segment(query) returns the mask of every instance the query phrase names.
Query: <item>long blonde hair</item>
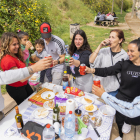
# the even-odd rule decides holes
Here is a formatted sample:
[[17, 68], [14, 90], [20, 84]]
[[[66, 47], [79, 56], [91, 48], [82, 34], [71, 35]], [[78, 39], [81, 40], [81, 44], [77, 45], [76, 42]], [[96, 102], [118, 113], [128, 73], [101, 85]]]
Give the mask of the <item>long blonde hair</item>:
[[[1, 39], [1, 52], [0, 59], [1, 61], [3, 57], [8, 54], [9, 55], [13, 56], [14, 58], [16, 56], [18, 59], [25, 63], [23, 58], [23, 54], [21, 49], [20, 42], [18, 38], [14, 33], [10, 32], [5, 32], [7, 33], [3, 33]], [[13, 41], [13, 38], [16, 38], [18, 40], [19, 44], [19, 46], [18, 53], [14, 55], [10, 52], [9, 47]]]

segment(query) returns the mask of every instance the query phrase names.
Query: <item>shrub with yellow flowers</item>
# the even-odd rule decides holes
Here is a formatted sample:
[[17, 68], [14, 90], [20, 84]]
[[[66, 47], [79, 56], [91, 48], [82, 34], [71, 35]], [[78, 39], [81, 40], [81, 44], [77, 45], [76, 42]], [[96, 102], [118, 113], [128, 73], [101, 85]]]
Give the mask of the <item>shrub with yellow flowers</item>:
[[28, 33], [30, 36], [30, 40], [31, 40], [33, 44], [35, 40], [40, 37], [39, 27], [42, 22], [48, 21], [48, 16], [46, 13], [45, 15], [47, 7], [44, 5], [40, 3], [37, 3], [37, 0], [3, 0], [1, 1], [0, 2], [0, 36], [5, 32], [15, 32], [19, 29], [23, 31]]

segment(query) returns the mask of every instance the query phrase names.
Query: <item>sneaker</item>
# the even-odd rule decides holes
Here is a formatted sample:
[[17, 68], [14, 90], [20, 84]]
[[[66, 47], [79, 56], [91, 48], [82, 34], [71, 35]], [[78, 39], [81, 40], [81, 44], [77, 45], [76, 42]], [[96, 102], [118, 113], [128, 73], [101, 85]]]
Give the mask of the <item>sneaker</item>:
[[124, 122], [124, 124], [122, 128], [122, 132], [126, 134], [130, 132], [131, 130], [131, 125], [127, 124]]
[[4, 113], [1, 111], [0, 112], [0, 121], [5, 117]]
[[120, 136], [115, 139], [113, 140], [122, 140], [122, 138]]

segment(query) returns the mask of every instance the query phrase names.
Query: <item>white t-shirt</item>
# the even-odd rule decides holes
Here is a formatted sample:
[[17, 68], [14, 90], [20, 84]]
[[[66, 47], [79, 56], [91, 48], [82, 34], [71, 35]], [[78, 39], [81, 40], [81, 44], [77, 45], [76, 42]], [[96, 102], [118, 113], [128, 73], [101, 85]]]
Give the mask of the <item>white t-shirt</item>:
[[[45, 47], [47, 54], [50, 54], [52, 56], [53, 60], [57, 60], [61, 57], [58, 56], [66, 53], [65, 46], [65, 44], [63, 40], [57, 36], [53, 35], [51, 35], [51, 40], [47, 46], [46, 42], [44, 38]], [[63, 72], [64, 70], [64, 63], [60, 64], [59, 64], [55, 66], [52, 68], [52, 72], [56, 71], [57, 72]]]

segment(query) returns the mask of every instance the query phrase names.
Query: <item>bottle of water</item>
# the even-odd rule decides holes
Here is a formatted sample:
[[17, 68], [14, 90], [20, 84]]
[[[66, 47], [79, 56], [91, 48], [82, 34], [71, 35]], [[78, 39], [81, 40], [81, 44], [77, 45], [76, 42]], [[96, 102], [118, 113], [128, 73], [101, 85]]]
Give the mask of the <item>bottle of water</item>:
[[42, 135], [43, 139], [44, 140], [55, 140], [55, 132], [51, 125], [49, 124], [47, 124], [43, 131]]
[[65, 45], [66, 53], [68, 53], [69, 47], [69, 45]]
[[69, 114], [66, 115], [64, 123], [65, 135], [65, 140], [76, 140], [74, 139], [75, 129], [75, 115], [71, 112], [73, 111], [69, 111]]

